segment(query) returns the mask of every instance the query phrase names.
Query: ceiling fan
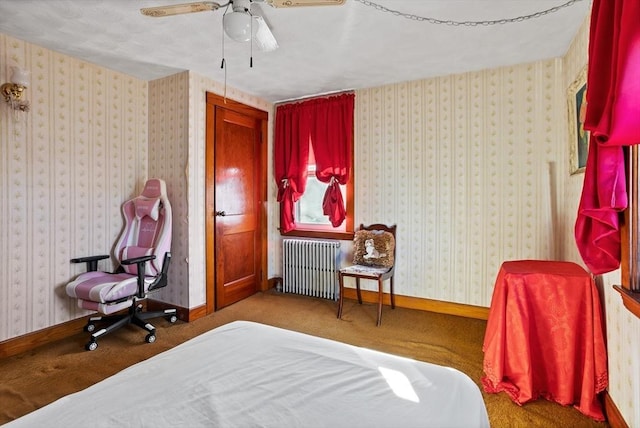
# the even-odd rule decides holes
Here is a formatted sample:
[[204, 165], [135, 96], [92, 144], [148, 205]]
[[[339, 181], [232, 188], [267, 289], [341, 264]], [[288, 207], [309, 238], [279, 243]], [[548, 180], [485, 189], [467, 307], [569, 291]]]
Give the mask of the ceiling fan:
[[145, 8], [139, 9], [143, 15], [154, 17], [161, 17], [174, 15], [207, 11], [213, 11], [231, 6], [232, 12], [225, 11], [223, 18], [224, 31], [231, 39], [241, 42], [246, 42], [252, 39], [260, 50], [267, 51], [278, 49], [278, 44], [269, 27], [263, 18], [260, 7], [257, 3], [265, 3], [275, 8], [286, 8], [304, 6], [319, 6], [342, 5], [347, 0], [231, 0], [223, 4], [211, 1], [205, 1]]

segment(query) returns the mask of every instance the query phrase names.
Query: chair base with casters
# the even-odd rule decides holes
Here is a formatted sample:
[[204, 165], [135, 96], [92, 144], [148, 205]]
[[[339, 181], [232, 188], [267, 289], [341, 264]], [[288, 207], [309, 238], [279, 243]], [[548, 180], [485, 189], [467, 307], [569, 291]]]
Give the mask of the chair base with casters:
[[[78, 299], [79, 307], [98, 311], [105, 315], [89, 317], [88, 321], [83, 330], [92, 334], [85, 347], [86, 350], [92, 351], [98, 348], [98, 339], [129, 324], [134, 324], [147, 332], [145, 340], [148, 344], [156, 341], [156, 332], [155, 327], [147, 321], [154, 318], [165, 317], [169, 323], [175, 323], [177, 319], [177, 310], [173, 308], [151, 312], [143, 312], [141, 302], [147, 298], [149, 293], [167, 285], [167, 272], [171, 254], [166, 252], [161, 273], [156, 277], [145, 277], [145, 262], [155, 259], [155, 255], [144, 256], [121, 261], [123, 265], [137, 264], [137, 275], [133, 276], [122, 272], [111, 273], [97, 272], [97, 262], [110, 256], [96, 256], [72, 259], [73, 263], [86, 263], [88, 272], [79, 276], [77, 280], [68, 285], [68, 292], [72, 292]], [[102, 290], [111, 287], [115, 284], [121, 285], [128, 283], [130, 287], [136, 285], [137, 291], [135, 298], [125, 297], [119, 301], [103, 302], [98, 302], [82, 299], [101, 294]], [[119, 313], [126, 309], [127, 313]], [[98, 325], [106, 325], [98, 329]]]
[[[165, 317], [171, 324], [177, 321], [176, 309], [167, 309], [163, 311], [149, 312], [142, 312], [142, 304], [134, 304], [129, 307], [127, 314], [90, 317], [84, 328], [84, 331], [92, 333], [89, 342], [85, 345], [85, 349], [92, 351], [98, 348], [97, 339], [128, 324], [133, 324], [148, 332], [145, 338], [146, 343], [153, 343], [156, 339], [155, 327], [146, 321], [154, 318]], [[96, 331], [96, 323], [109, 323], [109, 325]]]
[[[362, 305], [360, 279], [373, 280], [377, 282], [378, 290], [377, 327], [381, 324], [383, 300], [383, 287], [384, 281], [389, 280], [390, 288], [390, 297], [391, 309], [395, 308], [393, 275], [395, 267], [394, 261], [395, 255], [395, 241], [396, 225], [388, 226], [381, 224], [373, 224], [367, 227], [361, 224], [359, 230], [354, 237], [355, 254], [354, 259], [355, 264], [339, 270], [339, 300], [337, 318], [342, 319], [344, 292], [344, 277], [355, 277], [356, 290], [358, 303]], [[381, 266], [376, 265], [377, 260], [370, 265], [364, 264], [369, 254], [363, 254], [367, 246], [379, 258]], [[386, 238], [372, 248], [368, 241], [365, 245], [361, 240], [372, 241], [371, 233], [378, 234]], [[374, 256], [370, 256], [368, 260], [372, 260]], [[376, 250], [379, 246], [383, 251]]]

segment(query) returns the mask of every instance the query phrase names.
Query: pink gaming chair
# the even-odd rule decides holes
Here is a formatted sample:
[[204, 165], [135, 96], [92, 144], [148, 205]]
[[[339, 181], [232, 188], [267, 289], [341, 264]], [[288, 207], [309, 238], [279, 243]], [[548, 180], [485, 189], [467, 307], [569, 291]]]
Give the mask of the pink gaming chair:
[[[93, 256], [71, 259], [71, 263], [87, 263], [87, 272], [80, 275], [66, 286], [66, 291], [69, 296], [77, 299], [80, 308], [96, 311], [104, 315], [89, 318], [85, 331], [92, 333], [90, 340], [84, 347], [88, 350], [94, 350], [98, 347], [97, 339], [127, 324], [134, 324], [147, 331], [146, 342], [151, 343], [156, 340], [155, 327], [146, 321], [151, 318], [164, 317], [173, 324], [177, 319], [175, 308], [156, 312], [142, 312], [142, 306], [139, 302], [147, 298], [150, 293], [167, 285], [167, 272], [171, 256], [170, 251], [172, 231], [172, 216], [171, 207], [166, 195], [166, 185], [162, 179], [149, 179], [146, 183], [142, 194], [124, 203], [122, 207], [125, 225], [114, 249], [114, 256], [119, 265], [114, 273], [97, 271], [98, 260], [109, 259], [108, 255]], [[96, 331], [96, 323], [111, 323]], [[126, 309], [128, 313], [118, 313]]]

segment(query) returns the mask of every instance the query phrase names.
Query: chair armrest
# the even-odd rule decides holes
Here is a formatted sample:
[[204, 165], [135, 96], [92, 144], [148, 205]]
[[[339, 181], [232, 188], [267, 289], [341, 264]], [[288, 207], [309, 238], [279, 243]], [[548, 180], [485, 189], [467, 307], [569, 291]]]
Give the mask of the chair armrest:
[[141, 299], [145, 297], [144, 283], [145, 273], [145, 263], [156, 258], [156, 255], [147, 255], [123, 260], [122, 259], [121, 264], [126, 265], [137, 264], [137, 276], [138, 292], [137, 297]]
[[109, 258], [109, 255], [99, 255], [95, 256], [91, 256], [71, 259], [70, 262], [73, 263], [87, 263], [87, 271], [91, 272], [92, 271], [97, 271], [97, 265], [98, 261]]
[[144, 263], [148, 261], [156, 259], [156, 255], [146, 255], [144, 256], [143, 256], [127, 259], [121, 261], [121, 264], [125, 265], [138, 264]]

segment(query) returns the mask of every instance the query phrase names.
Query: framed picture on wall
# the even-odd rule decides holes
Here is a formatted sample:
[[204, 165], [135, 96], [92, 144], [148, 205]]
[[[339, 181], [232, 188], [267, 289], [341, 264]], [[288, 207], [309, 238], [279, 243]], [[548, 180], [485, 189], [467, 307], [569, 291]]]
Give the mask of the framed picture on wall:
[[584, 172], [587, 158], [589, 139], [589, 132], [584, 129], [584, 122], [586, 110], [586, 81], [587, 67], [585, 66], [580, 72], [577, 77], [567, 90], [569, 133], [570, 174], [574, 174]]

